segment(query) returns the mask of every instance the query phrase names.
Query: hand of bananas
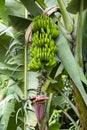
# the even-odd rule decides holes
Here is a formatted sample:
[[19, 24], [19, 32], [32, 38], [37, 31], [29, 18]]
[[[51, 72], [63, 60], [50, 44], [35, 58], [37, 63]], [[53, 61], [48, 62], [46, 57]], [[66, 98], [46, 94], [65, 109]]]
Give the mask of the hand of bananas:
[[29, 64], [29, 69], [35, 71], [39, 70], [43, 68], [50, 68], [55, 66], [56, 65], [55, 54], [56, 50], [57, 52], [57, 46], [55, 44], [55, 39], [58, 35], [59, 34], [59, 30], [56, 29], [56, 27], [55, 22], [54, 24], [52, 20], [49, 16], [45, 15], [39, 15], [41, 16], [37, 16], [34, 20], [32, 28], [33, 33], [32, 38], [32, 45], [30, 46], [30, 50], [31, 62]]

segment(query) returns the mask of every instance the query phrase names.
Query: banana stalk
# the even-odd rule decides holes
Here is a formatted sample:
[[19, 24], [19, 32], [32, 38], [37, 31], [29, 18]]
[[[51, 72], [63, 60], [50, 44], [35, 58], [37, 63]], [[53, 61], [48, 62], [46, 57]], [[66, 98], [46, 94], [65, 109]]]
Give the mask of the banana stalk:
[[62, 14], [63, 16], [64, 23], [67, 30], [71, 33], [73, 30], [73, 23], [71, 18], [68, 13], [64, 4], [63, 0], [57, 0]]

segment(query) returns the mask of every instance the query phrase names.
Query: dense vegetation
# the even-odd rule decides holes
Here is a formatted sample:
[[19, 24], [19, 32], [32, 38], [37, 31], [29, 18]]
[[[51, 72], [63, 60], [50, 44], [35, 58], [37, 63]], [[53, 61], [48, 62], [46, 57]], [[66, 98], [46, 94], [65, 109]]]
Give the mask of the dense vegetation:
[[87, 34], [87, 1], [85, 0], [47, 0], [9, 0], [2, 0], [0, 3], [0, 112], [0, 130], [60, 130], [64, 129], [71, 130], [87, 130], [87, 87]]

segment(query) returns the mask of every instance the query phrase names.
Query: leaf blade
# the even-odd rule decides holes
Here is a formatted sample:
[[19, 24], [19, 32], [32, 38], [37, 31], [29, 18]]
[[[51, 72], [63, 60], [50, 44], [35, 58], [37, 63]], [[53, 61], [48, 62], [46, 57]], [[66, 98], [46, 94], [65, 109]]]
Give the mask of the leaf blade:
[[72, 54], [66, 39], [65, 39], [63, 35], [60, 35], [60, 36], [57, 40], [56, 42], [59, 49], [58, 51], [58, 55], [65, 68], [73, 81], [77, 87], [79, 91], [80, 92], [82, 97], [83, 97], [84, 101], [86, 104], [87, 106], [87, 95], [81, 82], [77, 66], [74, 58]]
[[20, 0], [28, 11], [29, 11], [31, 15], [36, 16], [42, 13], [42, 11], [36, 4], [34, 0], [29, 0], [23, 1], [25, 0]]

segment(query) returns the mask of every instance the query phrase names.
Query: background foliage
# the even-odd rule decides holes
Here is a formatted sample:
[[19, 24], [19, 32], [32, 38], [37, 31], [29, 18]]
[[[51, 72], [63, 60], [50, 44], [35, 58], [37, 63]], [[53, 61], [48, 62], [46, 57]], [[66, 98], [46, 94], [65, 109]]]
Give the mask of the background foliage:
[[[26, 99], [30, 96], [36, 95], [35, 89], [37, 88], [38, 84], [37, 77], [39, 74], [39, 72], [35, 72], [29, 71], [27, 67], [29, 55], [29, 48], [25, 41], [25, 32], [27, 28], [36, 16], [43, 13], [44, 10], [48, 7], [50, 8], [54, 6], [59, 6], [60, 8], [59, 0], [49, 0], [51, 1], [45, 0], [25, 0], [27, 1], [19, 0], [0, 0], [0, 111], [1, 109], [0, 118], [0, 129], [5, 130], [29, 130], [33, 129], [37, 130], [38, 128], [37, 124], [37, 120], [32, 106], [30, 101]], [[87, 114], [87, 88], [86, 90], [87, 82], [86, 78], [87, 76], [87, 34], [86, 36], [87, 30], [87, 12], [86, 8], [87, 8], [86, 0], [76, 0], [78, 1], [72, 0], [64, 0], [64, 4], [73, 22], [73, 31], [70, 32], [66, 24], [64, 24], [64, 19], [60, 20], [58, 13], [54, 13], [58, 19], [52, 16], [54, 20], [58, 21], [58, 27], [61, 33], [60, 36], [56, 39], [56, 43], [58, 47], [58, 52], [57, 57], [60, 61], [55, 68], [54, 67], [50, 74], [51, 79], [47, 81], [47, 85], [45, 86], [44, 90], [49, 96], [51, 100], [49, 112], [49, 122], [50, 130], [66, 129], [73, 130], [79, 130], [87, 127], [84, 122], [86, 122]], [[78, 23], [78, 18], [81, 10], [80, 6], [82, 1], [84, 1], [82, 12], [82, 18], [83, 24]], [[82, 61], [83, 65], [79, 64], [78, 59], [79, 52], [77, 48], [79, 48], [78, 45], [81, 48], [79, 49], [82, 56]], [[78, 28], [82, 26], [83, 27], [81, 31], [82, 39], [80, 39], [80, 36]], [[78, 39], [83, 40], [82, 41], [82, 47], [79, 45]], [[63, 17], [63, 13], [61, 10], [60, 16]], [[75, 51], [74, 56], [72, 55]], [[81, 112], [83, 114], [80, 114], [80, 110]], [[82, 126], [81, 128], [80, 123]]]

